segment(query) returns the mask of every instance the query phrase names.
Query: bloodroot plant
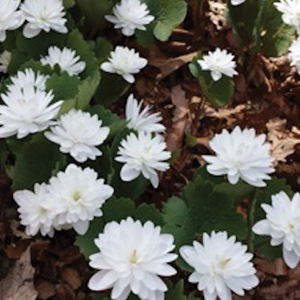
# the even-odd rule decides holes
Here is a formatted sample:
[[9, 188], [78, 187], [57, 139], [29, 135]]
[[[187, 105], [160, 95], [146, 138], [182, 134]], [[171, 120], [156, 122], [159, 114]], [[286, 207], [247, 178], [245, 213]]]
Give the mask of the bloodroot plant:
[[[282, 137], [291, 136], [276, 129], [276, 138], [270, 136], [265, 124], [271, 118], [293, 116], [286, 124], [292, 129], [297, 125], [300, 59], [299, 49], [300, 0], [273, 1], [231, 0], [217, 2], [222, 8], [225, 25], [216, 27], [212, 21], [211, 1], [163, 0], [0, 0], [0, 168], [10, 178], [13, 200], [0, 200], [0, 257], [15, 258], [23, 251], [10, 250], [29, 245], [35, 277], [27, 280], [35, 281], [39, 299], [55, 300], [70, 296], [59, 289], [69, 284], [63, 275], [74, 270], [81, 285], [73, 286], [72, 299], [115, 300], [232, 300], [235, 294], [250, 300], [261, 298], [259, 280], [279, 281], [263, 275], [254, 257], [265, 259], [283, 258], [288, 268], [297, 268], [300, 258], [300, 195], [283, 179], [278, 179], [282, 165], [274, 165], [276, 153], [287, 146]], [[64, 260], [57, 247], [70, 255], [69, 247], [76, 252], [76, 266], [70, 261], [43, 262], [44, 257]], [[50, 297], [43, 295], [38, 286], [49, 277], [58, 293]], [[299, 157], [293, 154], [286, 158], [290, 170]], [[2, 270], [5, 263], [1, 264], [0, 287], [9, 270]], [[42, 274], [49, 266], [55, 270], [53, 277]], [[262, 78], [266, 86], [253, 83]], [[282, 67], [278, 60], [289, 62]], [[258, 57], [261, 64], [253, 66]], [[197, 18], [201, 20], [201, 26], [197, 27]], [[266, 74], [257, 79], [254, 74]], [[7, 300], [12, 296], [0, 295]], [[284, 78], [283, 84], [275, 80]], [[6, 264], [16, 268], [13, 262]]]

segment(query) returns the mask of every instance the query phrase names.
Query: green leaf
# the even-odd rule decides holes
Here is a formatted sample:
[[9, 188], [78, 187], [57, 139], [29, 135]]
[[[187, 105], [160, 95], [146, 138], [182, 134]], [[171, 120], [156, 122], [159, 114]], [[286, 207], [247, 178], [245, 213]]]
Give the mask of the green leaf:
[[186, 296], [184, 296], [184, 282], [185, 281], [181, 280], [175, 284], [177, 285], [173, 285], [175, 286], [169, 288], [166, 294], [166, 300], [186, 300]]
[[71, 76], [67, 74], [69, 73], [64, 72], [60, 75], [54, 73], [46, 82], [46, 88], [49, 92], [52, 89], [55, 100], [66, 100], [75, 97], [75, 96], [78, 92], [78, 88], [80, 81], [78, 77], [76, 76]]
[[134, 215], [135, 218], [140, 220], [143, 223], [147, 222], [148, 220], [152, 221], [155, 225], [162, 226], [164, 225], [164, 221], [162, 216], [158, 209], [152, 204], [153, 205], [149, 205], [144, 203], [140, 205], [139, 205]]
[[50, 178], [52, 176], [52, 172], [57, 168], [57, 164], [62, 165], [64, 164], [64, 156], [60, 152], [56, 144], [52, 143], [45, 138], [42, 134], [37, 134], [32, 138], [31, 142], [27, 144], [17, 153], [16, 157], [16, 161], [13, 178], [13, 189], [16, 190], [29, 189], [33, 189], [34, 184], [37, 183], [47, 182]]
[[211, 183], [203, 181], [202, 177], [198, 177], [186, 187], [183, 194], [185, 200], [189, 203], [191, 220], [197, 233], [210, 232], [213, 230], [218, 231], [227, 231], [229, 235], [234, 235], [241, 240], [245, 239], [247, 232], [247, 227], [242, 215], [236, 212], [233, 199], [225, 194], [214, 191], [214, 187]]
[[99, 67], [104, 61], [106, 61], [110, 54], [113, 50], [113, 45], [106, 39], [102, 37], [98, 37], [95, 43], [95, 51], [94, 49], [95, 54], [98, 59], [99, 63]]
[[212, 79], [209, 71], [204, 71], [198, 78], [201, 89], [203, 93], [209, 102], [215, 107], [223, 107], [228, 104], [232, 97], [234, 92], [234, 83], [233, 79], [227, 76], [223, 75], [222, 76], [217, 82]]
[[107, 22], [104, 17], [104, 16], [109, 14], [112, 6], [112, 2], [108, 0], [77, 0], [77, 3], [81, 11], [81, 13], [84, 17], [85, 26], [85, 30], [89, 32], [95, 33], [98, 31], [102, 30], [105, 26]]
[[[187, 5], [185, 1], [181, 0], [163, 0], [165, 1], [157, 0], [143, 0], [142, 2], [146, 3], [151, 15], [155, 16], [154, 24], [153, 33], [156, 38], [161, 41], [167, 41], [175, 27], [182, 23], [187, 13]], [[142, 32], [138, 33], [141, 37]]]
[[130, 86], [130, 85], [131, 84], [124, 80], [121, 76], [116, 74], [112, 74], [102, 71], [101, 74], [101, 80], [98, 88], [95, 95], [95, 100], [97, 104], [100, 104], [106, 106], [112, 103], [117, 100], [123, 95], [125, 94]]
[[[183, 200], [177, 197], [171, 197], [163, 206], [163, 216], [165, 224], [163, 227], [163, 232], [168, 233], [173, 235], [175, 240], [176, 250], [177, 254], [179, 252], [179, 248], [184, 245], [190, 245], [196, 237], [193, 225], [190, 218], [190, 212], [188, 208]], [[183, 270], [188, 271], [194, 270], [179, 256], [176, 262], [179, 267]]]
[[261, 1], [255, 0], [248, 0], [242, 4], [234, 7], [231, 3], [231, 0], [227, 0], [228, 12], [228, 18], [229, 22], [232, 26], [235, 33], [236, 34], [241, 45], [246, 46], [251, 45], [253, 41], [253, 34], [256, 21], [259, 14], [260, 7], [261, 5]]
[[295, 29], [292, 27], [285, 24], [282, 20], [282, 13], [278, 11], [274, 5], [274, 2], [279, 2], [276, 0], [267, 0], [263, 2], [261, 15], [260, 22], [260, 34], [261, 52], [265, 54], [268, 57], [277, 57], [282, 55], [286, 53], [293, 40], [295, 36]]
[[86, 234], [82, 235], [78, 235], [76, 236], [76, 240], [74, 244], [78, 246], [80, 248], [80, 252], [88, 259], [88, 258], [91, 254], [99, 252], [99, 250], [95, 244], [94, 241], [99, 235], [103, 231], [104, 225], [103, 219], [98, 217], [99, 218], [94, 218], [90, 223], [89, 228]]
[[113, 221], [119, 222], [124, 219], [125, 219], [130, 216], [133, 216], [135, 212], [135, 207], [134, 203], [131, 199], [125, 198], [119, 198], [113, 197], [107, 201], [104, 205], [102, 209], [103, 211], [103, 218], [105, 222], [105, 223]]
[[75, 4], [75, 0], [63, 0], [63, 5], [65, 9], [67, 9], [73, 7]]

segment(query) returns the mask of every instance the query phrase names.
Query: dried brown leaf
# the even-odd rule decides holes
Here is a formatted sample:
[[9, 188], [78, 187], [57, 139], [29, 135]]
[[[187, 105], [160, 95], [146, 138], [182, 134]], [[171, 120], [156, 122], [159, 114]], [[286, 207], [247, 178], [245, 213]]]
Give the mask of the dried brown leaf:
[[190, 118], [189, 101], [186, 97], [185, 92], [180, 85], [172, 87], [171, 96], [171, 100], [175, 107], [172, 120], [172, 128], [168, 133], [166, 138], [167, 148], [172, 151], [180, 148], [184, 134], [185, 130], [190, 127]]
[[218, 119], [226, 119], [227, 123], [229, 126], [236, 121], [236, 120], [238, 116], [241, 120], [242, 119], [244, 115], [243, 111], [248, 107], [244, 104], [240, 104], [233, 108], [212, 108], [211, 106], [205, 105], [205, 113], [204, 113], [206, 117], [214, 117]]
[[292, 131], [286, 130], [286, 119], [275, 118], [270, 120], [266, 125], [268, 129], [267, 139], [271, 144], [271, 153], [275, 160], [275, 166], [280, 162], [286, 162], [286, 157], [294, 153], [295, 149], [294, 148], [296, 144], [300, 143], [300, 132], [298, 128], [294, 127], [293, 126]]
[[192, 61], [192, 60], [197, 53], [197, 52], [187, 54], [183, 55], [173, 58], [167, 59], [158, 58], [150, 59], [148, 63], [151, 65], [156, 67], [160, 69], [160, 73], [156, 76], [156, 80], [159, 81], [166, 77], [177, 70], [181, 67], [188, 63]]
[[14, 265], [9, 271], [7, 277], [0, 281], [0, 300], [19, 300], [23, 299], [30, 300], [35, 300], [38, 294], [34, 287], [33, 281], [34, 273], [34, 269], [31, 264], [31, 248], [30, 245], [22, 255], [19, 260], [16, 261]]
[[272, 275], [281, 276], [286, 275], [288, 274], [288, 270], [287, 266], [283, 260], [283, 259], [280, 258], [272, 260], [269, 260], [261, 258], [256, 258], [255, 261], [256, 269], [265, 273], [271, 274]]
[[72, 268], [69, 267], [62, 269], [61, 274], [60, 274], [63, 281], [67, 283], [73, 290], [75, 290], [79, 288], [81, 284], [81, 278], [77, 270], [76, 270]]

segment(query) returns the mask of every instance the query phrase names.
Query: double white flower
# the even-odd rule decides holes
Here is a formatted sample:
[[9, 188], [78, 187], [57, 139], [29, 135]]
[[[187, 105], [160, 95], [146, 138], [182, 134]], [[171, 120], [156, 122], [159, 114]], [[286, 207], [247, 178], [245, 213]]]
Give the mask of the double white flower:
[[133, 129], [137, 131], [160, 133], [165, 131], [165, 126], [159, 123], [162, 119], [159, 113], [150, 113], [151, 106], [146, 106], [142, 111], [142, 102], [138, 103], [136, 99], [134, 98], [133, 94], [130, 94], [127, 100], [125, 112], [126, 113], [127, 127]]
[[27, 22], [23, 30], [23, 35], [27, 38], [32, 38], [38, 35], [42, 30], [49, 33], [51, 29], [60, 33], [66, 33], [69, 31], [65, 25], [68, 19], [64, 18], [65, 14], [62, 0], [25, 0], [21, 5], [21, 10], [23, 13]]
[[121, 170], [120, 176], [123, 181], [131, 181], [137, 178], [141, 174], [152, 183], [153, 187], [157, 188], [159, 184], [159, 179], [157, 171], [166, 171], [169, 167], [169, 163], [165, 161], [171, 157], [171, 153], [166, 150], [166, 145], [161, 136], [157, 135], [152, 137], [151, 133], [147, 132], [139, 131], [137, 136], [133, 133], [129, 134], [126, 139], [122, 140], [115, 160], [124, 164]]
[[274, 168], [272, 168], [272, 162], [273, 160], [269, 153], [270, 147], [269, 143], [265, 143], [266, 135], [264, 134], [257, 136], [254, 128], [241, 130], [239, 126], [238, 126], [230, 133], [225, 129], [211, 140], [209, 144], [211, 148], [216, 154], [216, 156], [208, 155], [204, 155], [203, 157], [209, 164], [207, 167], [208, 172], [215, 176], [223, 175], [227, 175], [228, 181], [232, 184], [236, 184], [240, 178], [249, 184], [258, 187], [262, 187], [266, 185], [265, 180], [272, 179], [268, 174], [274, 172]]
[[22, 190], [14, 192], [14, 198], [19, 206], [18, 210], [20, 214], [21, 224], [26, 226], [26, 233], [30, 235], [35, 235], [39, 231], [44, 235], [53, 236], [54, 230], [68, 229], [73, 228], [79, 234], [85, 234], [88, 229], [90, 221], [97, 217], [102, 216], [101, 208], [105, 201], [113, 195], [113, 188], [105, 184], [103, 179], [97, 179], [98, 174], [90, 168], [83, 169], [70, 163], [64, 172], [62, 171], [50, 179], [49, 184], [35, 185], [34, 193], [28, 190]]
[[45, 129], [54, 124], [53, 120], [57, 115], [63, 101], [58, 101], [51, 104], [54, 98], [52, 91], [48, 92], [45, 92], [45, 85], [46, 77], [40, 74], [36, 74], [31, 70], [25, 70], [25, 72], [19, 72], [16, 76], [11, 78], [12, 84], [9, 85], [6, 94], [0, 94], [4, 104], [0, 106], [0, 137], [4, 138], [16, 135], [18, 139], [23, 138], [30, 134], [45, 130]]
[[80, 57], [76, 55], [75, 51], [65, 47], [62, 50], [56, 46], [51, 46], [48, 50], [48, 55], [44, 57], [42, 57], [40, 61], [41, 61], [42, 65], [49, 65], [53, 68], [56, 64], [60, 67], [61, 71], [66, 71], [70, 76], [74, 75], [78, 75], [84, 70], [86, 65], [85, 62], [79, 61]]
[[102, 144], [109, 134], [109, 127], [101, 127], [102, 121], [98, 119], [97, 115], [92, 116], [87, 112], [73, 109], [67, 113], [62, 115], [55, 126], [51, 127], [51, 131], [45, 132], [45, 136], [51, 141], [60, 145], [60, 151], [64, 153], [69, 153], [77, 161], [82, 163], [89, 159], [95, 160], [97, 156], [102, 155], [102, 152], [96, 147]]
[[135, 221], [130, 217], [118, 223], [114, 222], [105, 224], [104, 232], [94, 241], [100, 252], [90, 256], [90, 267], [100, 270], [90, 278], [88, 286], [91, 290], [100, 291], [112, 288], [111, 298], [115, 300], [125, 300], [131, 292], [138, 296], [142, 300], [164, 300], [164, 292], [168, 290], [166, 285], [159, 276], [170, 276], [176, 274], [176, 270], [168, 264], [176, 259], [177, 255], [169, 252], [175, 248], [173, 235], [165, 234], [161, 234], [161, 228], [148, 221], [143, 226], [139, 220]]
[[101, 68], [103, 70], [110, 73], [115, 73], [122, 76], [127, 82], [132, 83], [136, 80], [132, 74], [140, 73], [140, 69], [144, 68], [147, 64], [147, 60], [145, 58], [141, 58], [137, 52], [136, 53], [134, 49], [130, 49], [126, 47], [118, 46], [110, 54], [109, 62], [102, 63]]
[[227, 50], [222, 50], [219, 48], [215, 48], [217, 49], [213, 52], [208, 51], [208, 55], [204, 55], [202, 60], [197, 61], [203, 70], [207, 70], [211, 71], [211, 76], [214, 81], [219, 81], [217, 80], [221, 79], [222, 75], [223, 74], [229, 77], [234, 77], [232, 76], [239, 74], [235, 71], [236, 63], [233, 59], [235, 59], [233, 55], [227, 52]]
[[210, 236], [205, 232], [203, 236], [203, 245], [194, 240], [193, 246], [184, 246], [180, 248], [180, 253], [184, 260], [195, 269], [188, 279], [190, 283], [197, 283], [198, 290], [203, 291], [205, 300], [214, 300], [218, 297], [222, 300], [232, 300], [231, 290], [242, 297], [244, 294], [244, 290], [249, 290], [258, 285], [259, 281], [255, 275], [256, 271], [251, 260], [253, 255], [247, 252], [247, 247], [236, 241], [236, 236], [228, 237], [227, 232], [212, 232]]
[[17, 10], [20, 4], [20, 0], [0, 0], [0, 42], [3, 42], [6, 38], [6, 31], [9, 30], [14, 30], [18, 28], [22, 25], [24, 21], [24, 17], [23, 13], [19, 10]]
[[138, 0], [120, 0], [122, 1], [113, 8], [113, 15], [108, 15], [104, 17], [112, 23], [115, 24], [114, 28], [121, 28], [122, 33], [126, 36], [130, 36], [133, 35], [136, 29], [141, 30], [146, 30], [145, 24], [146, 26], [153, 21], [154, 17], [150, 15], [146, 4], [142, 3]]
[[300, 0], [282, 0], [279, 2], [274, 3], [274, 4], [278, 11], [282, 12], [282, 18], [283, 22], [291, 26], [294, 26], [298, 33], [299, 35], [300, 31]]
[[300, 194], [296, 193], [291, 200], [285, 192], [281, 191], [280, 193], [272, 196], [272, 205], [264, 204], [261, 205], [266, 214], [266, 219], [264, 219], [255, 224], [253, 228], [253, 232], [260, 235], [267, 235], [271, 236], [271, 246], [277, 246], [283, 243], [283, 257], [287, 265], [291, 268], [295, 268], [300, 260]]

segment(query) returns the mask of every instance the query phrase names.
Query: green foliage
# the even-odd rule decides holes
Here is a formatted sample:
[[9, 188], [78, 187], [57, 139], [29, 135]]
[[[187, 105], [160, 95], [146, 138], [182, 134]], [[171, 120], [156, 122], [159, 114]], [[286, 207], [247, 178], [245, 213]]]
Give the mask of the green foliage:
[[79, 7], [84, 18], [84, 30], [88, 32], [93, 34], [98, 31], [103, 30], [106, 24], [106, 21], [104, 17], [105, 15], [109, 14], [112, 6], [112, 2], [108, 0], [76, 0], [77, 3]]
[[99, 250], [95, 244], [94, 239], [98, 237], [101, 232], [102, 232], [104, 227], [104, 223], [102, 218], [98, 217], [99, 218], [94, 218], [90, 223], [89, 228], [86, 234], [84, 235], [77, 235], [76, 238], [75, 245], [77, 245], [80, 249], [81, 253], [88, 259], [89, 256], [94, 253], [99, 252]]
[[111, 74], [103, 71], [101, 73], [101, 80], [95, 95], [95, 99], [97, 103], [106, 106], [112, 103], [117, 100], [123, 95], [125, 94], [130, 86], [130, 84], [119, 75], [115, 74]]
[[107, 201], [103, 207], [103, 218], [105, 222], [105, 223], [113, 221], [119, 222], [124, 219], [125, 219], [130, 216], [132, 217], [134, 215], [135, 211], [135, 206], [133, 201], [127, 198], [120, 198], [112, 197], [111, 199]]
[[[234, 199], [224, 193], [216, 191], [214, 185], [200, 176], [197, 176], [193, 181], [184, 188], [182, 199], [175, 197], [170, 198], [164, 205], [163, 210], [164, 222], [165, 220], [164, 232], [170, 233], [174, 236], [177, 251], [182, 246], [192, 244], [192, 241], [199, 235], [205, 232], [218, 231], [227, 231], [229, 235], [234, 235], [241, 240], [245, 240], [247, 233], [247, 228], [246, 223], [241, 214], [237, 213]], [[180, 267], [189, 271], [188, 267], [180, 257], [177, 262]]]
[[58, 167], [64, 165], [64, 156], [60, 152], [57, 146], [49, 141], [41, 134], [37, 134], [31, 139], [30, 143], [26, 143], [22, 148], [20, 148], [16, 155], [16, 162], [14, 170], [13, 179], [13, 189], [16, 190], [29, 189], [33, 189], [34, 184], [37, 183], [47, 182], [53, 174]]
[[277, 57], [282, 55], [286, 53], [294, 37], [295, 33], [295, 29], [292, 27], [285, 24], [282, 20], [282, 14], [274, 7], [274, 2], [279, 2], [276, 0], [267, 0], [263, 2], [260, 15], [256, 23], [257, 31], [253, 33], [256, 39], [255, 52], [259, 51], [268, 57]]
[[181, 0], [167, 0], [163, 1], [159, 0], [143, 0], [142, 2], [146, 3], [150, 12], [150, 14], [154, 16], [155, 20], [148, 26], [146, 31], [138, 31], [137, 34], [138, 41], [143, 45], [148, 46], [153, 40], [153, 36], [162, 42], [167, 41], [175, 27], [183, 22], [187, 12], [187, 5], [185, 1]]
[[268, 0], [262, 1], [252, 0], [248, 0], [241, 5], [235, 6], [231, 5], [231, 2], [228, 0], [228, 7], [229, 9], [228, 18], [242, 46], [246, 46], [254, 54], [261, 52], [268, 57], [277, 57], [285, 54], [293, 39], [295, 34], [295, 29], [285, 24], [282, 20], [282, 14], [275, 8], [274, 4], [278, 0]]
[[253, 33], [256, 21], [259, 14], [260, 6], [261, 1], [253, 0], [248, 0], [242, 4], [237, 6], [233, 6], [230, 0], [227, 0], [228, 8], [228, 17], [229, 21], [233, 28], [233, 29], [237, 36], [239, 41], [242, 46], [248, 46], [252, 44], [253, 38]]
[[205, 97], [214, 107], [222, 107], [228, 104], [232, 97], [234, 92], [234, 83], [233, 79], [229, 77], [224, 75], [217, 81], [215, 81], [211, 78], [210, 71], [202, 71], [201, 67], [196, 61], [202, 57], [198, 54], [189, 65], [189, 69], [193, 76], [197, 78], [202, 92]]
[[56, 101], [59, 100], [65, 100], [73, 98], [78, 92], [78, 86], [80, 82], [79, 78], [76, 76], [71, 76], [67, 74], [69, 73], [64, 72], [60, 75], [58, 75], [54, 73], [46, 82], [46, 88], [48, 91], [52, 90]]

